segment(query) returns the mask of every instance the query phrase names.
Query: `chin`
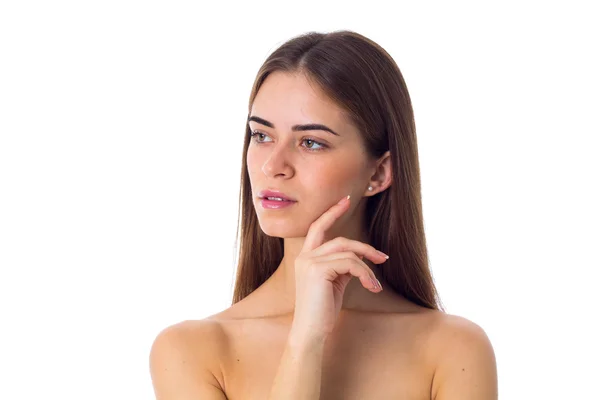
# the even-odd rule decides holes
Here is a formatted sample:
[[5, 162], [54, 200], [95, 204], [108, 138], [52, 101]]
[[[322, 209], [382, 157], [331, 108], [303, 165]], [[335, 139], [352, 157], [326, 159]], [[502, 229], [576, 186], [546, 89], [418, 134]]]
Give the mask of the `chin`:
[[285, 238], [305, 237], [308, 231], [308, 226], [305, 227], [288, 218], [283, 218], [267, 217], [263, 216], [263, 218], [259, 218], [259, 224], [261, 229], [267, 236]]

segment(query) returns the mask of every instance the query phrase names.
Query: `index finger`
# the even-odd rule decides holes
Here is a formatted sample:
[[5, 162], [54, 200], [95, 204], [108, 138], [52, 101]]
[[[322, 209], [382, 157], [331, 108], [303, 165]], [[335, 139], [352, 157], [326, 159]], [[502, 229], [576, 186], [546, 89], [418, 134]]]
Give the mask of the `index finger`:
[[302, 252], [313, 250], [322, 244], [325, 236], [325, 233], [348, 208], [350, 194], [322, 214], [319, 218], [312, 223], [309, 229], [301, 251]]

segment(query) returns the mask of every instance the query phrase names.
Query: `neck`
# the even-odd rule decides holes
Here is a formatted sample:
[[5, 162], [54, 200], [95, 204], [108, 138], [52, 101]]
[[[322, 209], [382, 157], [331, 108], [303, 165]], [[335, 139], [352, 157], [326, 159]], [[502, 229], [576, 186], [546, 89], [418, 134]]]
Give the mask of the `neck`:
[[[295, 303], [295, 261], [299, 254], [305, 241], [305, 237], [298, 238], [284, 238], [284, 255], [282, 260], [277, 269], [269, 280], [273, 288], [278, 293], [281, 300], [286, 309], [293, 310]], [[382, 293], [372, 293], [362, 285], [358, 279], [353, 278], [348, 284], [345, 290], [342, 305], [342, 309], [346, 309], [367, 310], [379, 294], [379, 297]], [[324, 243], [339, 236], [369, 244], [366, 232], [360, 229], [362, 225], [362, 221], [354, 226], [340, 228], [338, 232], [332, 230], [327, 232]], [[373, 271], [381, 282], [381, 277], [379, 266], [372, 263], [365, 257], [363, 260]], [[385, 291], [386, 285], [382, 282]]]

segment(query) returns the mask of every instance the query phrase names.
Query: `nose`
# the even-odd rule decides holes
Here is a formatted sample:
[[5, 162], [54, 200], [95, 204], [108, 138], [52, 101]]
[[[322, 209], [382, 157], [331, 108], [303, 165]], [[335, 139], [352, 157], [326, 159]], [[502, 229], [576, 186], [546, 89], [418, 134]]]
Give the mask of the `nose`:
[[289, 178], [293, 175], [293, 170], [289, 162], [289, 155], [287, 151], [287, 144], [283, 144], [279, 146], [272, 146], [272, 150], [269, 154], [262, 167], [263, 174], [268, 177], [274, 177], [280, 175], [282, 175]]

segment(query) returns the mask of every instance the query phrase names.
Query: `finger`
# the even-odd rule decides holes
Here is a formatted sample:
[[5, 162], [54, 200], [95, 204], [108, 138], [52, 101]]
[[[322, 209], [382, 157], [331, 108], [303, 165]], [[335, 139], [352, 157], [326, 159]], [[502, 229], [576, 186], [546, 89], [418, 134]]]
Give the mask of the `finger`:
[[369, 274], [370, 278], [376, 279], [376, 276], [372, 269], [357, 256], [356, 253], [349, 251], [345, 252], [338, 252], [315, 257], [311, 259], [311, 263], [319, 263], [336, 260], [343, 259], [349, 260], [353, 260], [359, 263], [362, 267], [366, 269]]
[[311, 267], [318, 271], [317, 273], [325, 273], [327, 279], [332, 282], [340, 276], [342, 275], [349, 274], [358, 278], [361, 283], [365, 288], [375, 292], [377, 292], [381, 290], [374, 281], [373, 282], [367, 269], [360, 265], [360, 261], [356, 259], [336, 259], [328, 261], [311, 263]]
[[323, 243], [326, 232], [344, 212], [348, 210], [350, 202], [348, 197], [345, 197], [339, 202], [326, 211], [310, 225], [309, 229], [302, 248], [301, 253], [315, 249]]
[[339, 252], [352, 251], [358, 256], [366, 257], [374, 263], [380, 264], [386, 261], [389, 257], [384, 253], [376, 249], [372, 246], [366, 243], [342, 237], [338, 237], [323, 244], [310, 253], [314, 256], [319, 256]]

